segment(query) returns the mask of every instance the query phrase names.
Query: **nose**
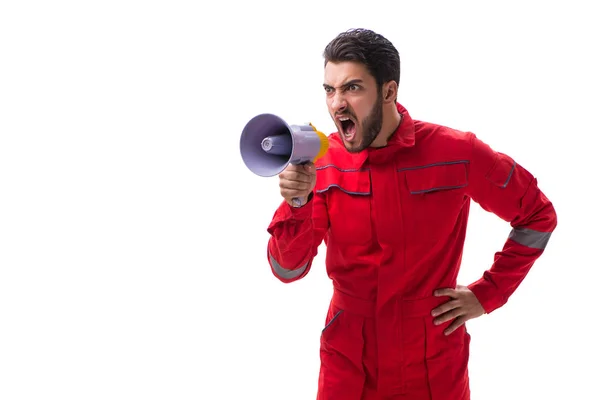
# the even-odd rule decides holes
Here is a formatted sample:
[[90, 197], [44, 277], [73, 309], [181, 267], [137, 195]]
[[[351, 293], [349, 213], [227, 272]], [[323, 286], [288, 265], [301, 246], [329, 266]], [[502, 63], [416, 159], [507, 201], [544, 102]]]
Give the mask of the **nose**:
[[338, 113], [344, 111], [347, 105], [346, 101], [343, 95], [343, 94], [338, 91], [338, 92], [334, 93], [332, 97], [331, 98], [331, 108], [334, 113]]

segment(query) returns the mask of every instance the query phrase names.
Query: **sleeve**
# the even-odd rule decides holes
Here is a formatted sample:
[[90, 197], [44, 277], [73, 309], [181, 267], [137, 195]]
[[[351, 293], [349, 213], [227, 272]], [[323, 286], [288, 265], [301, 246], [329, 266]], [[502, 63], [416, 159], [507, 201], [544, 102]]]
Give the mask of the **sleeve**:
[[486, 211], [491, 212], [510, 223], [512, 229], [501, 251], [496, 252], [492, 266], [483, 273], [482, 277], [468, 286], [481, 303], [486, 313], [490, 313], [505, 304], [523, 280], [535, 262], [542, 254], [558, 222], [554, 206], [538, 187], [536, 178], [508, 155], [495, 151], [471, 133], [471, 161], [469, 169], [469, 177], [468, 196]]
[[304, 206], [297, 208], [291, 207], [284, 200], [277, 209], [267, 230], [270, 235], [267, 248], [267, 257], [272, 271], [276, 278], [285, 283], [291, 283], [304, 277], [309, 271], [319, 246], [323, 240], [327, 231], [329, 223], [328, 219], [325, 195], [312, 192], [308, 201]]

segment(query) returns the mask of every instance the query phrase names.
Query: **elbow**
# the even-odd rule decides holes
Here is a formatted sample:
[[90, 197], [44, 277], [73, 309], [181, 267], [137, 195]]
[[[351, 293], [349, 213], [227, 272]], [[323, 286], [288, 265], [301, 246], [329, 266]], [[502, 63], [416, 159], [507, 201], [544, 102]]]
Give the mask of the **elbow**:
[[553, 231], [555, 230], [558, 224], [557, 214], [555, 209], [553, 205], [551, 203], [550, 206], [549, 214], [550, 226], [550, 230]]
[[552, 203], [542, 195], [542, 202], [537, 203], [536, 211], [529, 214], [527, 218], [512, 222], [513, 228], [509, 235], [510, 239], [515, 242], [526, 247], [543, 251], [546, 247], [553, 233], [557, 226], [557, 213]]
[[557, 213], [555, 208], [553, 204], [544, 196], [544, 205], [540, 212], [541, 220], [543, 220], [544, 230], [549, 233], [553, 232], [556, 228], [558, 223]]
[[523, 214], [514, 225], [526, 227], [547, 233], [551, 233], [556, 229], [558, 221], [556, 209], [551, 201], [538, 189], [535, 193], [535, 197], [527, 199], [528, 201], [522, 203]]

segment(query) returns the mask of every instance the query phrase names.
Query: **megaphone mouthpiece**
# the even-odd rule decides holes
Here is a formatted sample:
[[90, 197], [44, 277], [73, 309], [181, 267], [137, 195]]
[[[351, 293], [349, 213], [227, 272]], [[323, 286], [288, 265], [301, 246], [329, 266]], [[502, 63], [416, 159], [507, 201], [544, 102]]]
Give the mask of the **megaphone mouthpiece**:
[[287, 155], [291, 154], [293, 146], [292, 139], [290, 135], [280, 134], [281, 135], [269, 136], [265, 137], [261, 142], [261, 146], [264, 151], [271, 154], [278, 155]]

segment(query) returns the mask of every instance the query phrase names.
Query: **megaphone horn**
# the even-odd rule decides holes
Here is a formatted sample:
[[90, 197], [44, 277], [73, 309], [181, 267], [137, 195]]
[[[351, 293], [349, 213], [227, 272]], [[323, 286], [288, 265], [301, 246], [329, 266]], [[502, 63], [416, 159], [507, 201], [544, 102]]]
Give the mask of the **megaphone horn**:
[[240, 141], [240, 149], [242, 158], [248, 169], [257, 175], [267, 177], [276, 175], [283, 171], [289, 164], [300, 164], [316, 160], [324, 155], [328, 149], [328, 140], [325, 134], [319, 131], [311, 124], [289, 125], [281, 118], [273, 114], [264, 113], [252, 118], [243, 129]]

